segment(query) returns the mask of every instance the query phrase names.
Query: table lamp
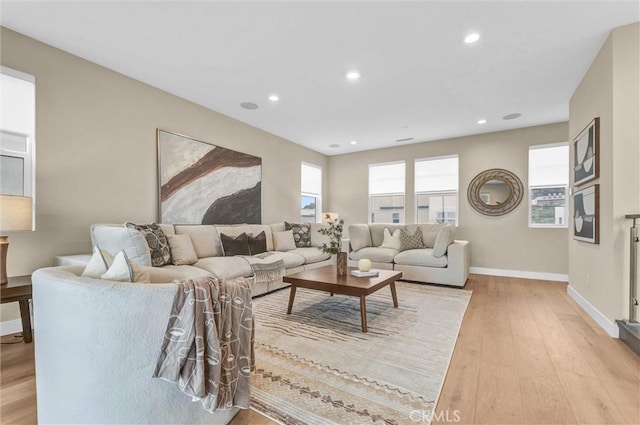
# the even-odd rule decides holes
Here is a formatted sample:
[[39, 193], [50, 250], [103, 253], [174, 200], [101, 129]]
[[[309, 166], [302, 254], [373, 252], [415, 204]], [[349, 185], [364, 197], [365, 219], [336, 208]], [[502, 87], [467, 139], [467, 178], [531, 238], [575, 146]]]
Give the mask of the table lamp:
[[6, 268], [6, 261], [9, 244], [8, 240], [8, 236], [1, 235], [4, 231], [17, 231], [32, 230], [32, 198], [23, 196], [5, 195], [0, 195], [0, 285], [8, 283]]

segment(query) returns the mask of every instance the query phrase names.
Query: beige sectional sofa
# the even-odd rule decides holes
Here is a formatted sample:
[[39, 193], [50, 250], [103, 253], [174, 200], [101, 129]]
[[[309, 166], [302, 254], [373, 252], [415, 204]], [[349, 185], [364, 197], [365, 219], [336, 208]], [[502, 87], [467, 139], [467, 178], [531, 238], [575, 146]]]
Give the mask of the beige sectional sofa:
[[[147, 268], [152, 282], [170, 282], [175, 279], [193, 278], [209, 274], [224, 279], [240, 277], [251, 277], [253, 273], [251, 266], [242, 256], [224, 256], [221, 234], [234, 237], [244, 233], [256, 235], [264, 231], [266, 236], [266, 245], [270, 260], [281, 259], [286, 267], [286, 275], [335, 263], [335, 259], [318, 249], [328, 238], [317, 231], [325, 225], [311, 222], [311, 246], [278, 251], [274, 243], [274, 233], [286, 231], [284, 223], [268, 225], [180, 225], [158, 224], [165, 235], [184, 234], [189, 235], [198, 260], [190, 265], [165, 265], [161, 267], [151, 267], [151, 258], [147, 241], [140, 231], [117, 224], [96, 224], [91, 226], [92, 246], [98, 245], [112, 255], [123, 250], [127, 253], [128, 258], [139, 265]], [[253, 290], [254, 297], [289, 285], [280, 279], [267, 282], [255, 283]], [[89, 260], [91, 255], [57, 257], [55, 265], [85, 265]]]
[[[348, 226], [349, 244], [349, 255], [350, 265], [355, 265], [358, 260], [365, 258], [371, 260], [374, 268], [399, 270], [403, 272], [403, 280], [431, 283], [464, 287], [469, 273], [470, 257], [470, 246], [468, 241], [458, 240], [452, 240], [448, 245], [444, 254], [440, 256], [434, 255], [434, 246], [439, 233], [445, 226], [441, 224], [398, 225], [390, 224], [352, 224]], [[384, 230], [389, 228], [389, 233], [393, 233], [398, 229], [405, 229], [413, 233], [418, 226], [422, 233], [422, 244], [425, 248], [402, 250], [382, 246], [384, 239]]]

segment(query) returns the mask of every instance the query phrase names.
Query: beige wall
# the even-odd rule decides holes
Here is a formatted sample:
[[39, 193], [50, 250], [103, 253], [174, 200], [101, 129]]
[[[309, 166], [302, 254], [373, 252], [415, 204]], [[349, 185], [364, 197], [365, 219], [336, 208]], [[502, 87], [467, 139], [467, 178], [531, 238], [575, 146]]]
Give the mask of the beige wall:
[[600, 185], [600, 244], [596, 245], [574, 241], [569, 234], [569, 284], [610, 321], [628, 317], [629, 228], [631, 224], [623, 215], [640, 212], [640, 131], [639, 126], [640, 106], [640, 62], [639, 55], [640, 23], [614, 29], [571, 98], [569, 130], [572, 139], [595, 117], [600, 117], [600, 178], [586, 184], [580, 188], [596, 183]]
[[[157, 220], [157, 202], [156, 131], [158, 127], [239, 151], [262, 157], [263, 173], [262, 219], [266, 223], [298, 220], [300, 212], [300, 162], [304, 161], [322, 166], [326, 177], [327, 160], [325, 156], [87, 61], [3, 28], [1, 32], [1, 64], [36, 76], [37, 103], [36, 232], [10, 234], [8, 272], [9, 276], [29, 273], [38, 268], [51, 265], [55, 255], [90, 252], [89, 225], [98, 222], [148, 222]], [[18, 318], [17, 307], [8, 311], [3, 304], [2, 320]]]
[[331, 157], [329, 159], [329, 188], [331, 194], [328, 209], [339, 213], [349, 223], [368, 222], [368, 164], [404, 160], [406, 164], [406, 223], [414, 223], [415, 212], [413, 172], [414, 159], [459, 154], [459, 228], [455, 238], [471, 241], [472, 252], [471, 265], [475, 267], [563, 274], [567, 274], [567, 229], [536, 229], [528, 227], [528, 211], [526, 197], [517, 209], [508, 215], [500, 217], [488, 217], [481, 215], [471, 208], [466, 197], [466, 189], [475, 175], [488, 168], [504, 168], [518, 175], [526, 188], [528, 179], [528, 149], [530, 145], [564, 142], [568, 141], [568, 127], [566, 122], [548, 125], [403, 146]]

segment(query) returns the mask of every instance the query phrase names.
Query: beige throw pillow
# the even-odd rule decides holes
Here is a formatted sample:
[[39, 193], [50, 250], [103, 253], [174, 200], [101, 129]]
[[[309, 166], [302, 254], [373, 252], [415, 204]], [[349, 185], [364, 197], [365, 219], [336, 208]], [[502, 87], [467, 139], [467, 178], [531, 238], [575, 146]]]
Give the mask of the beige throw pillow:
[[190, 234], [175, 234], [177, 235], [166, 234], [170, 248], [172, 261], [174, 265], [191, 265], [197, 262], [198, 258]]
[[400, 235], [401, 229], [396, 229], [392, 235], [388, 228], [385, 228], [383, 232], [383, 242], [380, 247], [385, 248], [389, 248], [397, 250], [400, 250]]
[[110, 267], [114, 260], [113, 256], [106, 251], [101, 249], [98, 245], [94, 246], [93, 254], [89, 262], [85, 268], [81, 276], [84, 277], [89, 277], [99, 279], [103, 274], [107, 272], [108, 268]]
[[115, 257], [112, 264], [107, 271], [101, 277], [100, 279], [124, 282], [150, 283], [150, 277], [147, 271], [140, 267], [134, 262], [129, 260], [128, 257], [124, 251], [120, 251]]
[[448, 247], [454, 241], [454, 237], [456, 229], [453, 225], [447, 225], [442, 228], [439, 232], [434, 244], [433, 253], [434, 257], [438, 258], [443, 256], [447, 253]]
[[292, 229], [287, 231], [279, 232], [273, 232], [274, 250], [283, 252], [286, 251], [295, 250], [296, 248], [295, 242]]

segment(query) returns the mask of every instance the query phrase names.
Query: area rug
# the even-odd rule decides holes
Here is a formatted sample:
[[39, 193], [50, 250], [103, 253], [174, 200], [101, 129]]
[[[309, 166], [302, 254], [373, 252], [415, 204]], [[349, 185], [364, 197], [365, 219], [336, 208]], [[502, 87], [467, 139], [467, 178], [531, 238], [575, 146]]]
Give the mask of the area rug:
[[396, 282], [399, 308], [393, 308], [390, 290], [385, 288], [367, 297], [368, 333], [361, 332], [359, 299], [298, 288], [291, 316], [286, 314], [289, 290], [284, 290], [254, 299], [256, 370], [252, 377], [251, 395], [253, 409], [283, 424], [323, 425], [328, 424], [383, 424], [428, 423], [440, 393], [464, 314], [471, 296], [471, 291], [400, 282]]

